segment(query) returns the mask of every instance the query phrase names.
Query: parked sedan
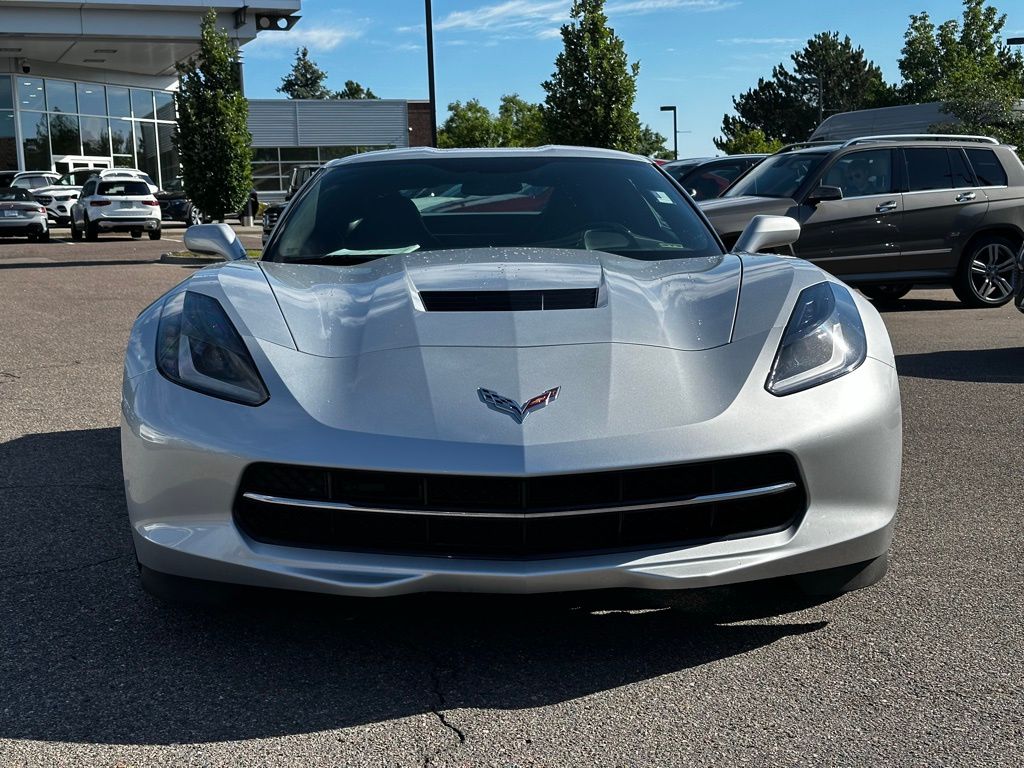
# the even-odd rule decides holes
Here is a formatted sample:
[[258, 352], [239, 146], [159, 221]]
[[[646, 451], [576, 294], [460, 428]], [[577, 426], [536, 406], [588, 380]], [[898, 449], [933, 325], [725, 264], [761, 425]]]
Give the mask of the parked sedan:
[[[685, 589], [794, 576], [775, 586], [831, 594], [870, 585], [884, 575], [900, 487], [901, 423], [898, 381], [886, 328], [872, 304], [808, 262], [756, 252], [796, 239], [800, 227], [788, 217], [757, 218], [729, 254], [688, 197], [646, 158], [607, 150], [548, 147], [517, 150], [393, 150], [336, 160], [309, 182], [271, 236], [261, 261], [250, 261], [234, 232], [222, 223], [188, 228], [186, 247], [232, 259], [194, 273], [142, 312], [130, 335], [124, 369], [121, 444], [129, 520], [144, 587], [161, 595], [211, 594], [217, 583], [372, 596], [428, 591], [537, 592], [615, 588]], [[442, 188], [465, 200], [462, 209], [420, 203], [420, 191]]]
[[[167, 182], [163, 190], [157, 192], [156, 197], [160, 205], [162, 220], [167, 221], [174, 221], [183, 222], [191, 225], [203, 223], [209, 219], [189, 198], [184, 188], [182, 177], [175, 177]], [[258, 208], [258, 196], [256, 190], [251, 190], [249, 199], [250, 209], [254, 215]], [[246, 208], [244, 205], [239, 211], [233, 214], [234, 218], [241, 220], [246, 213]]]
[[139, 238], [145, 230], [151, 240], [159, 240], [161, 236], [161, 220], [158, 203], [146, 182], [135, 178], [94, 177], [87, 181], [78, 200], [72, 208], [71, 229], [72, 240], [80, 240], [83, 236], [89, 240], [96, 240], [100, 231], [128, 231], [133, 238]]
[[0, 188], [0, 237], [26, 236], [30, 240], [45, 241], [49, 239], [49, 233], [46, 210], [35, 201], [25, 188]]
[[691, 195], [696, 200], [713, 199], [719, 197], [736, 179], [766, 158], [768, 154], [744, 154], [713, 158], [694, 158], [675, 161], [665, 164], [662, 169], [679, 182]]

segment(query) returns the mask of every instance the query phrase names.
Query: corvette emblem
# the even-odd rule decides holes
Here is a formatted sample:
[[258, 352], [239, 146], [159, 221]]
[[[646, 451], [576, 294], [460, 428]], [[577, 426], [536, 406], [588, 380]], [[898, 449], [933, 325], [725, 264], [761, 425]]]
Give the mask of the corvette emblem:
[[491, 390], [483, 388], [478, 388], [478, 394], [482, 402], [490, 408], [510, 416], [518, 423], [522, 424], [530, 412], [541, 409], [556, 399], [559, 393], [560, 387], [556, 387], [531, 398], [521, 405], [514, 400], [503, 396]]

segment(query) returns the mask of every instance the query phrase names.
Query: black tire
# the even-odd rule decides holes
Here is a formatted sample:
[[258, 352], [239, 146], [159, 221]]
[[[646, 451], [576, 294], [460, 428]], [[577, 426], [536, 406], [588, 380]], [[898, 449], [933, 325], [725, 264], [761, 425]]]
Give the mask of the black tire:
[[180, 605], [222, 607], [234, 603], [244, 592], [244, 588], [235, 585], [208, 581], [167, 574], [139, 565], [140, 583], [146, 592], [164, 602]]
[[878, 285], [867, 285], [859, 288], [860, 292], [879, 305], [888, 305], [896, 303], [899, 299], [903, 298], [911, 289], [913, 285], [907, 284], [882, 284]]
[[153, 241], [160, 240], [162, 235], [161, 229], [157, 228], [159, 229], [152, 230], [148, 232], [149, 239]]
[[35, 242], [39, 236], [35, 233], [29, 232], [26, 236], [27, 240], [30, 242]]
[[132, 239], [141, 239], [142, 235], [142, 231], [140, 230], [131, 230], [130, 235]]
[[94, 241], [98, 240], [99, 229], [97, 224], [86, 219], [84, 220], [85, 229], [85, 240]]
[[49, 229], [38, 234], [35, 238], [40, 242], [49, 242], [50, 236]]
[[81, 241], [83, 236], [82, 232], [75, 224], [74, 219], [70, 223], [70, 229], [71, 239], [74, 241]]
[[873, 585], [884, 577], [888, 569], [888, 553], [874, 559], [851, 565], [802, 574], [792, 577], [802, 594], [816, 596], [834, 596]]
[[962, 303], [970, 307], [981, 308], [1003, 306], [1013, 298], [1013, 276], [1016, 255], [1021, 244], [1000, 235], [985, 235], [973, 241], [963, 255], [953, 286], [953, 290]]

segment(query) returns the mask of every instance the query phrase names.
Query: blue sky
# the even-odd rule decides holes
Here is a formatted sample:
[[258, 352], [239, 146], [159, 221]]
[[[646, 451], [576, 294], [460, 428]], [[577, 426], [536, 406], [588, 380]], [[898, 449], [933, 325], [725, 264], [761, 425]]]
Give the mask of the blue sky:
[[[715, 153], [712, 139], [719, 134], [722, 115], [731, 108], [731, 97], [749, 88], [812, 35], [827, 29], [849, 35], [882, 69], [888, 81], [899, 80], [897, 62], [910, 13], [927, 11], [935, 22], [961, 16], [960, 0], [860, 0], [853, 2], [790, 0], [607, 0], [609, 23], [624, 40], [630, 58], [641, 62], [636, 107], [642, 119], [667, 137], [671, 132], [671, 114], [658, 111], [661, 104], [679, 104], [680, 137], [680, 157]], [[245, 48], [247, 96], [272, 99], [283, 75], [287, 74], [296, 47], [304, 45], [329, 76], [329, 85], [339, 89], [347, 79], [357, 80], [383, 98], [419, 99], [427, 96], [422, 0], [303, 0], [302, 19], [289, 33], [265, 33]], [[443, 120], [448, 102], [477, 98], [494, 110], [502, 94], [515, 92], [532, 101], [543, 101], [542, 82], [549, 76], [561, 44], [557, 29], [567, 16], [570, 0], [433, 0], [439, 120]], [[1024, 2], [1003, 0], [995, 5], [1008, 14], [1007, 35], [1024, 35]]]

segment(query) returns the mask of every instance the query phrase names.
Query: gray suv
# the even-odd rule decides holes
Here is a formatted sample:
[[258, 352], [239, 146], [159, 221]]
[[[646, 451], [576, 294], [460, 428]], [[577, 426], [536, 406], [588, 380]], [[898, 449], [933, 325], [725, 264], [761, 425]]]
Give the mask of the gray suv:
[[801, 222], [802, 236], [793, 247], [794, 254], [828, 270], [878, 302], [895, 301], [917, 284], [951, 285], [961, 302], [974, 307], [998, 307], [1013, 299], [1015, 256], [1024, 242], [1024, 167], [1012, 148], [988, 137], [928, 135], [912, 136], [871, 136], [834, 144], [808, 143], [785, 148], [740, 177], [719, 199], [700, 202], [701, 208], [729, 247], [755, 214], [789, 215]]

